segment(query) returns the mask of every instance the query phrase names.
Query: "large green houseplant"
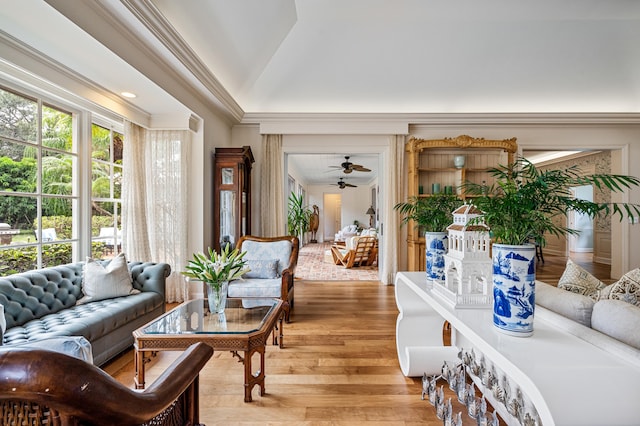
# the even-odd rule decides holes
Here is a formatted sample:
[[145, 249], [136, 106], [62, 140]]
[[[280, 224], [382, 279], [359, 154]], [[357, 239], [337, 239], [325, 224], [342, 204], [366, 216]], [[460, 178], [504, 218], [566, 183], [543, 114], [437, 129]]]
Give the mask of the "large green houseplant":
[[452, 224], [453, 220], [452, 212], [464, 203], [457, 195], [445, 194], [441, 193], [423, 197], [412, 196], [405, 202], [398, 203], [394, 207], [402, 216], [402, 223], [405, 224], [412, 222], [423, 232], [446, 232], [448, 226]]
[[571, 191], [572, 186], [591, 185], [600, 189], [606, 188], [612, 192], [620, 192], [632, 187], [640, 185], [640, 179], [632, 176], [611, 174], [582, 174], [577, 165], [562, 169], [541, 170], [525, 158], [518, 158], [511, 164], [494, 168], [488, 172], [495, 178], [495, 183], [489, 186], [466, 181], [463, 186], [466, 195], [476, 196], [473, 200], [474, 205], [483, 212], [481, 219], [490, 228], [493, 241], [500, 244], [520, 245], [532, 242], [545, 246], [545, 234], [560, 236], [579, 232], [564, 225], [565, 221], [555, 220], [561, 216], [566, 216], [570, 210], [587, 215], [590, 217], [616, 215], [622, 220], [625, 215], [636, 216], [640, 213], [640, 206], [626, 203], [602, 203], [573, 198]]
[[425, 234], [425, 268], [428, 280], [444, 281], [445, 277], [444, 264], [444, 256], [447, 252], [448, 247], [447, 238], [447, 228], [454, 221], [452, 212], [462, 205], [463, 201], [456, 195], [440, 193], [421, 197], [415, 196], [411, 197], [405, 202], [398, 203], [393, 207], [403, 216], [402, 223], [406, 224], [412, 222]]
[[305, 206], [302, 194], [298, 195], [292, 192], [289, 196], [288, 201], [287, 224], [288, 230], [288, 234], [292, 236], [297, 236], [302, 242], [302, 238], [305, 232], [309, 230], [310, 221], [313, 211], [307, 206]]
[[545, 245], [547, 235], [559, 236], [579, 233], [566, 225], [564, 218], [571, 210], [591, 217], [615, 215], [622, 220], [625, 215], [631, 216], [640, 215], [640, 206], [635, 204], [591, 201], [573, 198], [571, 187], [587, 185], [617, 193], [640, 184], [640, 180], [632, 176], [609, 174], [583, 174], [577, 166], [560, 169], [541, 170], [525, 158], [519, 158], [510, 164], [489, 170], [496, 182], [488, 186], [467, 181], [463, 185], [466, 194], [474, 196], [473, 203], [483, 214], [475, 220], [482, 220], [490, 229], [492, 240], [493, 322], [498, 329], [512, 335], [529, 337], [533, 332], [533, 317], [535, 305], [535, 244]]

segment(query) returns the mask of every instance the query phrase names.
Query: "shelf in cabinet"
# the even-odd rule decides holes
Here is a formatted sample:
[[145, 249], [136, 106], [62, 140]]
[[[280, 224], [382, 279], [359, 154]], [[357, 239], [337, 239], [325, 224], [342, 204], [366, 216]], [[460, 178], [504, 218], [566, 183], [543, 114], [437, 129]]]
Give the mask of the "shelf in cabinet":
[[463, 169], [453, 168], [417, 168], [418, 173], [419, 172], [454, 172], [462, 170]]

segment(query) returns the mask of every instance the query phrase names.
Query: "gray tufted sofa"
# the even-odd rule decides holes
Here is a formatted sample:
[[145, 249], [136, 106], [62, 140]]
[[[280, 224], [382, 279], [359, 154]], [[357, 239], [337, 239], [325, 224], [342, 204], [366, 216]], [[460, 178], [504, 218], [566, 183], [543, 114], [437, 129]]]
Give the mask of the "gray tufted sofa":
[[162, 263], [129, 262], [128, 266], [133, 280], [133, 286], [141, 293], [122, 297], [102, 300], [76, 305], [76, 301], [82, 297], [82, 278], [84, 262], [74, 263], [16, 274], [0, 278], [0, 302], [4, 307], [7, 330], [2, 337], [2, 345], [16, 345], [56, 336], [82, 336], [91, 342], [94, 362], [97, 366], [103, 364], [133, 344], [132, 332], [136, 329], [165, 312], [165, 281], [170, 273], [170, 265]]

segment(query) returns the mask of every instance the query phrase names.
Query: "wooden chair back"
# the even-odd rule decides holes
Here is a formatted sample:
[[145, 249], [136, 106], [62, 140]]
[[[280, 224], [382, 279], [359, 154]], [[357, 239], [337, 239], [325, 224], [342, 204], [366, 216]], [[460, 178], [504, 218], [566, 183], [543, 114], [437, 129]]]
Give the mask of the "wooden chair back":
[[[57, 352], [39, 349], [14, 349], [0, 352], [0, 423], [4, 425], [15, 424], [27, 424], [75, 425], [138, 425], [142, 424], [165, 425], [193, 425], [199, 423], [198, 393], [198, 374], [213, 354], [213, 348], [203, 343], [198, 343], [188, 348], [156, 381], [143, 391], [136, 391], [121, 384], [96, 366], [74, 357]], [[64, 380], [60, 379], [64, 371]]]

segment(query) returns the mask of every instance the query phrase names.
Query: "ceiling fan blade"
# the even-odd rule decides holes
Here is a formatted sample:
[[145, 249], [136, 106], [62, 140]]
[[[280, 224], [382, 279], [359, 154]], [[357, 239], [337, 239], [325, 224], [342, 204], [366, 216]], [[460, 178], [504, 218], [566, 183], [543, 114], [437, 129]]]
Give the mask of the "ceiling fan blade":
[[345, 183], [345, 186], [348, 187], [353, 187], [353, 188], [357, 187], [356, 185]]
[[355, 164], [351, 166], [352, 170], [363, 172], [370, 172], [371, 170], [361, 165], [357, 165]]

